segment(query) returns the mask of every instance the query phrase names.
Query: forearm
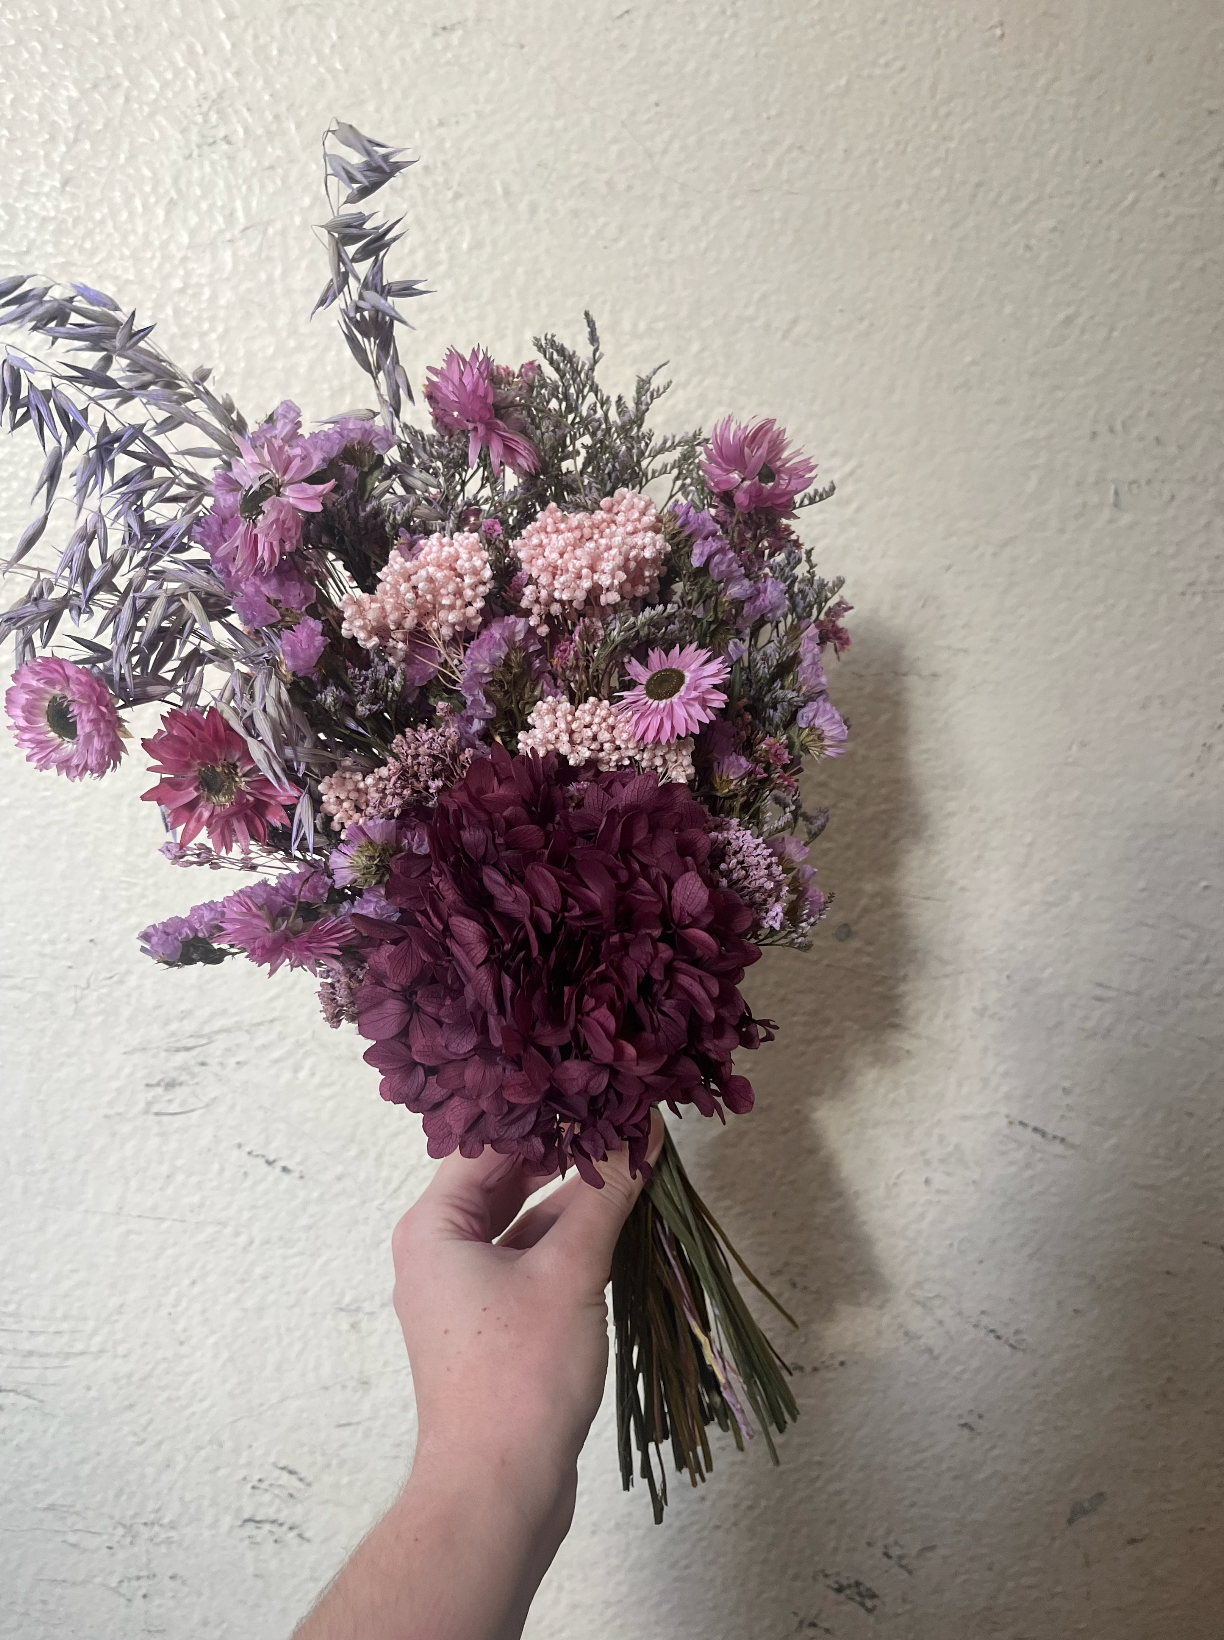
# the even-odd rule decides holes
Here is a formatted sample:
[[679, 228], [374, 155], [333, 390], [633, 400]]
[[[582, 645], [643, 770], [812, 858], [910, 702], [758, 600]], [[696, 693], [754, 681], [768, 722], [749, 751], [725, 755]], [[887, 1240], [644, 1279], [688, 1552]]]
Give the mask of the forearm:
[[294, 1636], [294, 1640], [517, 1640], [536, 1590], [568, 1528], [573, 1506], [574, 1475], [548, 1475], [508, 1454], [460, 1455], [427, 1451], [419, 1454], [404, 1492], [364, 1540]]

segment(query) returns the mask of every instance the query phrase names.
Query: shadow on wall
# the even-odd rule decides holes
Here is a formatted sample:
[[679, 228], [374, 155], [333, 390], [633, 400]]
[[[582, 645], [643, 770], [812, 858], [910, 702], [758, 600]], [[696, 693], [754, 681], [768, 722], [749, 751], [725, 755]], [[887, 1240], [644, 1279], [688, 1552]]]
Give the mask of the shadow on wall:
[[[862, 1067], [889, 1063], [895, 1054], [911, 943], [900, 892], [904, 855], [918, 831], [916, 800], [908, 766], [901, 649], [891, 633], [864, 621], [847, 656], [830, 668], [833, 698], [852, 724], [852, 751], [814, 771], [807, 798], [831, 809], [830, 825], [813, 849], [822, 885], [836, 896], [811, 952], [771, 950], [748, 975], [753, 1009], [779, 1022], [778, 1039], [741, 1063], [757, 1090], [757, 1106], [748, 1119], [730, 1118], [726, 1133], [712, 1131], [693, 1147], [694, 1180], [748, 1260], [800, 1323], [794, 1333], [767, 1308], [757, 1310], [796, 1373], [795, 1392], [804, 1403], [803, 1376], [821, 1367], [820, 1325], [842, 1303], [860, 1307], [882, 1294], [881, 1278], [835, 1164], [812, 1119], [814, 1106], [848, 1088]], [[819, 1439], [811, 1419], [804, 1422], [809, 1440]]]

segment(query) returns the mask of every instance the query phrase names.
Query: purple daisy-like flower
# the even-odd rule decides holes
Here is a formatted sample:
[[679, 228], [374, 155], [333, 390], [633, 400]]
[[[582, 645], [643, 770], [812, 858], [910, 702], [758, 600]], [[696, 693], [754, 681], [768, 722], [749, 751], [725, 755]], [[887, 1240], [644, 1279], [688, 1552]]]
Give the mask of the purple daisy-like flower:
[[214, 942], [220, 931], [226, 908], [225, 900], [198, 904], [185, 917], [172, 917], [143, 929], [138, 936], [142, 952], [167, 966], [184, 966], [197, 962], [214, 963], [223, 960], [224, 954], [216, 950]]
[[302, 676], [313, 673], [323, 652], [328, 647], [321, 620], [307, 617], [282, 633], [279, 642], [282, 658], [291, 673]]
[[816, 756], [835, 757], [842, 755], [847, 749], [848, 727], [828, 697], [824, 696], [801, 707], [796, 720], [799, 727], [806, 731], [809, 750]]
[[708, 651], [693, 644], [666, 653], [660, 649], [650, 650], [646, 664], [631, 660], [626, 667], [637, 686], [619, 695], [621, 710], [629, 714], [637, 739], [647, 744], [666, 743], [695, 733], [726, 703], [726, 695], [716, 686], [728, 678], [730, 670], [724, 660], [713, 658]]
[[390, 875], [392, 862], [400, 847], [397, 837], [398, 827], [396, 819], [368, 819], [348, 825], [344, 842], [332, 851], [329, 861], [329, 869], [333, 882], [338, 886], [366, 889], [385, 883]]
[[100, 777], [118, 765], [123, 755], [123, 733], [114, 700], [103, 681], [86, 668], [54, 657], [43, 657], [26, 663], [15, 671], [4, 701], [18, 743], [31, 763], [44, 770], [53, 768], [73, 781], [90, 776]]
[[500, 472], [503, 462], [521, 475], [535, 472], [539, 465], [539, 453], [528, 438], [498, 413], [495, 367], [488, 353], [477, 347], [466, 360], [454, 347], [447, 352], [441, 367], [429, 367], [424, 395], [439, 431], [469, 434], [469, 463], [474, 465], [481, 449], [487, 447], [494, 474]]
[[789, 834], [768, 839], [768, 846], [777, 859], [787, 882], [786, 920], [800, 933], [804, 933], [823, 915], [828, 903], [826, 897], [815, 885], [816, 869], [808, 862], [808, 849], [800, 838]]
[[373, 417], [341, 416], [305, 438], [303, 442], [315, 458], [318, 469], [324, 467], [348, 451], [355, 461], [364, 459], [363, 446], [379, 455], [385, 454], [395, 444], [395, 435]]
[[719, 495], [730, 496], [737, 511], [762, 509], [784, 515], [793, 511], [795, 498], [813, 481], [817, 465], [790, 448], [786, 432], [773, 420], [763, 420], [751, 425], [737, 424], [729, 416], [716, 426], [703, 452], [702, 471], [709, 485]]
[[786, 589], [782, 582], [766, 571], [757, 581], [751, 583], [743, 601], [738, 624], [742, 630], [747, 630], [759, 620], [777, 622], [786, 613], [788, 606]]
[[473, 640], [466, 650], [460, 685], [467, 707], [461, 719], [464, 729], [475, 730], [497, 717], [497, 702], [489, 699], [487, 693], [497, 673], [517, 650], [524, 663], [528, 682], [538, 682], [547, 671], [547, 661], [539, 638], [526, 617], [510, 616], [494, 619]]

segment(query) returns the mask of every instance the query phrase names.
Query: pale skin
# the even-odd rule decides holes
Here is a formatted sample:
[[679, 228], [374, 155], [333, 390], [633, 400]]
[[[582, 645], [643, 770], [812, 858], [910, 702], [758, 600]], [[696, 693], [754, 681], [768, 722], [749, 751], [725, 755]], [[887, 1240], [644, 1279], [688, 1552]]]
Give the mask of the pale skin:
[[[486, 1151], [477, 1161], [450, 1156], [394, 1231], [395, 1305], [407, 1345], [417, 1405], [418, 1441], [410, 1476], [400, 1497], [366, 1537], [295, 1633], [294, 1640], [517, 1640], [536, 1590], [571, 1525], [576, 1493], [578, 1456], [602, 1397], [609, 1356], [606, 1290], [615, 1242], [644, 1182], [630, 1176], [626, 1151], [599, 1165], [605, 1186], [598, 1190], [574, 1177], [524, 1212], [527, 1197], [546, 1181], [525, 1172], [517, 1160]], [[655, 1113], [648, 1158], [652, 1163], [662, 1148], [664, 1129]]]

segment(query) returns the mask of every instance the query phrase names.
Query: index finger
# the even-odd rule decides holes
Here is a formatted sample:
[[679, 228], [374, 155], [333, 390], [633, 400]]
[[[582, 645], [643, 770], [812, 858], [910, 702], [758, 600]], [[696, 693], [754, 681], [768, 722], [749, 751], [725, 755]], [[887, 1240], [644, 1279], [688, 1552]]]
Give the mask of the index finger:
[[442, 1239], [491, 1242], [511, 1224], [528, 1197], [556, 1177], [556, 1173], [530, 1173], [519, 1155], [501, 1155], [487, 1147], [477, 1159], [466, 1159], [456, 1151], [442, 1160], [428, 1186], [410, 1211], [418, 1229]]

